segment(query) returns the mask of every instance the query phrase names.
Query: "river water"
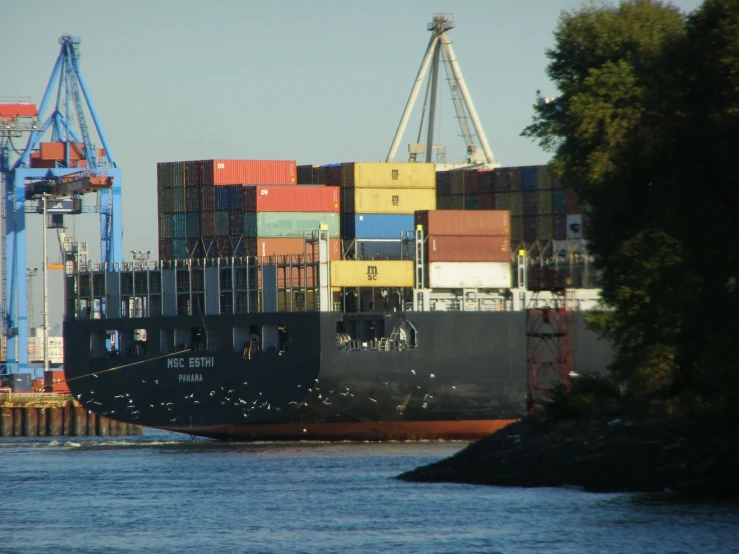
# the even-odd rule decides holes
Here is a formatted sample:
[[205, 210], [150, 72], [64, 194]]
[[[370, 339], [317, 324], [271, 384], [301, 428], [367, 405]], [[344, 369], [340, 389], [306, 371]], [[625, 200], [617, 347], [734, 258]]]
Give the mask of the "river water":
[[463, 448], [466, 443], [290, 443], [230, 444], [147, 430], [143, 436], [126, 438], [0, 439], [0, 459], [3, 471], [0, 481], [0, 553], [109, 553], [116, 552], [199, 553], [265, 552], [285, 553], [376, 552], [463, 553], [606, 552], [703, 553], [739, 552], [739, 503], [678, 503], [670, 498], [628, 494], [591, 494], [572, 489], [522, 489], [442, 484], [413, 484], [394, 479], [400, 472], [449, 456]]

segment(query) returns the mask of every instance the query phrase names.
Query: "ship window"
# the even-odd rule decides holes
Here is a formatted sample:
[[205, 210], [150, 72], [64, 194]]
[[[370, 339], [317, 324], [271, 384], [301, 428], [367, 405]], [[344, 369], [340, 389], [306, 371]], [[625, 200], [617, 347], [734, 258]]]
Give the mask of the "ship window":
[[133, 334], [133, 344], [135, 355], [140, 356], [145, 356], [147, 353], [147, 329], [134, 329]]
[[249, 326], [247, 327], [233, 327], [233, 347], [235, 352], [242, 353], [249, 348], [250, 343], [254, 342], [256, 345], [260, 345], [259, 334], [259, 330], [258, 326]]

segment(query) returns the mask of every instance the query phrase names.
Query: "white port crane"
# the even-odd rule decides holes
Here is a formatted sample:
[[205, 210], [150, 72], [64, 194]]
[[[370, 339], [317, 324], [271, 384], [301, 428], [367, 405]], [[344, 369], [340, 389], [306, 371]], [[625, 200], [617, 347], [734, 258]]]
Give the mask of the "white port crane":
[[[467, 146], [467, 163], [483, 164], [489, 167], [499, 166], [492, 153], [452, 46], [447, 31], [455, 27], [453, 15], [445, 13], [434, 13], [432, 22], [426, 26], [432, 34], [423, 59], [386, 159], [387, 163], [394, 161], [397, 151], [427, 72], [431, 65], [431, 76], [427, 84], [418, 138], [420, 142], [427, 102], [429, 106], [426, 143], [409, 145], [410, 158], [413, 162], [418, 154], [425, 154], [427, 162], [433, 161], [434, 139], [434, 125], [440, 63], [443, 62], [461, 132]], [[475, 136], [479, 142], [479, 148], [475, 143]], [[474, 134], [470, 128], [470, 121], [474, 129]]]

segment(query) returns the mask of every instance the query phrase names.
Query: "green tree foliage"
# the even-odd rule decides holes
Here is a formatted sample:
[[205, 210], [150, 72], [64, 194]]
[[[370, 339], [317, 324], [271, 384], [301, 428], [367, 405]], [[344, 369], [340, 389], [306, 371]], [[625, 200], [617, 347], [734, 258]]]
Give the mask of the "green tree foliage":
[[533, 123], [522, 132], [553, 153], [554, 171], [578, 193], [589, 214], [588, 237], [596, 265], [603, 271], [603, 300], [614, 309], [598, 317], [598, 326], [617, 348], [612, 372], [644, 401], [682, 397], [688, 406], [698, 398], [716, 401], [732, 394], [739, 398], [739, 319], [735, 316], [739, 301], [739, 226], [735, 225], [739, 208], [739, 0], [707, 0], [697, 11], [687, 16], [668, 3], [655, 0], [628, 0], [615, 5], [591, 6], [562, 14], [555, 35], [555, 47], [547, 52], [550, 61], [547, 72], [560, 92], [555, 101], [537, 106]]

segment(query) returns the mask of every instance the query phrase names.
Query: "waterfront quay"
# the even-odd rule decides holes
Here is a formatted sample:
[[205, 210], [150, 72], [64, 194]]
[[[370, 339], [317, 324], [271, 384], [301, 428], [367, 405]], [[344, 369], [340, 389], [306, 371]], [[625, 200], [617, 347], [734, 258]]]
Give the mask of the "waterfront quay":
[[14, 393], [0, 388], [0, 437], [118, 436], [142, 435], [142, 426], [119, 422], [93, 413], [78, 404], [72, 395], [53, 393]]

